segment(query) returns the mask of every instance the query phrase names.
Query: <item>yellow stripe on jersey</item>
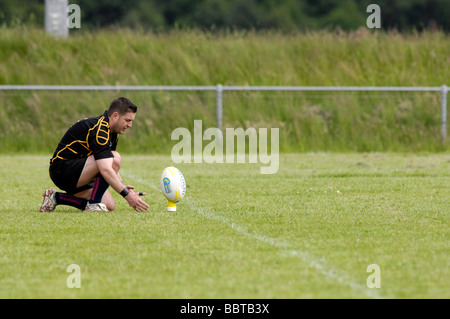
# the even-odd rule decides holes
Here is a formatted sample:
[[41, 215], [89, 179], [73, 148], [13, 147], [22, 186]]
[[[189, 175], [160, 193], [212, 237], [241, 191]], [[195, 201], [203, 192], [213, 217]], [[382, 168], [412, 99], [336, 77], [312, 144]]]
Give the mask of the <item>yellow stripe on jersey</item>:
[[72, 149], [71, 148], [72, 145], [76, 143], [79, 143], [90, 151], [89, 155], [93, 152], [84, 145], [85, 142], [78, 140], [76, 140], [67, 145], [57, 153], [55, 157], [52, 160], [52, 162], [57, 158], [64, 160], [68, 160], [58, 155], [62, 152], [67, 149], [71, 151], [76, 154], [78, 153]]
[[[86, 141], [88, 149], [90, 150], [89, 145], [88, 139], [89, 139], [90, 132], [96, 128], [99, 127], [97, 132], [96, 139], [97, 143], [100, 145], [106, 145], [109, 139], [109, 123], [104, 121], [105, 118], [106, 117], [102, 116], [100, 118], [94, 126], [91, 129], [90, 128], [86, 137]], [[99, 136], [99, 134], [100, 132], [107, 133], [107, 137], [106, 138], [103, 136]], [[99, 142], [99, 138], [105, 140], [104, 144]], [[107, 129], [107, 131], [106, 131], [101, 128], [106, 127]]]
[[[86, 136], [86, 140], [84, 141], [80, 140], [76, 140], [67, 145], [56, 154], [54, 158], [52, 158], [51, 163], [57, 158], [64, 160], [68, 160], [60, 156], [60, 153], [66, 150], [69, 150], [76, 154], [78, 153], [71, 148], [72, 144], [78, 143], [89, 151], [87, 157], [91, 155], [93, 151], [90, 149], [89, 142], [89, 136], [92, 130], [99, 126], [96, 136], [96, 140], [98, 144], [102, 146], [107, 144], [109, 137], [109, 123], [103, 120], [106, 118], [102, 115], [97, 122], [88, 132]], [[99, 135], [101, 131], [103, 133], [107, 136], [106, 137]], [[100, 140], [104, 140], [104, 142], [100, 142]]]
[[[102, 117], [99, 122], [99, 128], [97, 132], [96, 139], [97, 143], [100, 145], [106, 145], [106, 144], [109, 140], [109, 132], [110, 134], [109, 123], [105, 121], [104, 122], [104, 117]], [[101, 136], [100, 133], [105, 133], [105, 136]], [[100, 142], [100, 140], [102, 140], [105, 142]], [[105, 127], [106, 129], [106, 130], [104, 129]]]

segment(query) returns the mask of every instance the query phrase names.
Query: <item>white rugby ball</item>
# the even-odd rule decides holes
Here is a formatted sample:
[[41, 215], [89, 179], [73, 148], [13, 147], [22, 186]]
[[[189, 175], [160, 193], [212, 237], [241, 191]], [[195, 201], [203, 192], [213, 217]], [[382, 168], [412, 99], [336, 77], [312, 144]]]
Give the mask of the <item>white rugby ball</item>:
[[164, 196], [171, 202], [176, 203], [180, 201], [184, 196], [186, 192], [186, 183], [183, 175], [180, 170], [172, 166], [166, 167], [163, 171], [161, 176], [160, 181], [161, 190]]

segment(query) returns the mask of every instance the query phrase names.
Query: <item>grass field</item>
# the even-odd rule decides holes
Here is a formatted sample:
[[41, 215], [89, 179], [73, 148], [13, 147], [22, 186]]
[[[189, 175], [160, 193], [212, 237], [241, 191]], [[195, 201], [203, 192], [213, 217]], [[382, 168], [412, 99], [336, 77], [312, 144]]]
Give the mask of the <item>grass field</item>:
[[[53, 213], [38, 213], [43, 189], [52, 187], [47, 170], [48, 156], [0, 156], [0, 180], [2, 184], [0, 208], [0, 298], [297, 298], [450, 298], [449, 236], [450, 154], [408, 154], [374, 153], [356, 154], [304, 153], [280, 155], [280, 169], [276, 175], [260, 175], [258, 164], [178, 164], [187, 181], [187, 192], [176, 213], [166, 213], [166, 203], [159, 189], [159, 176], [164, 167], [172, 164], [169, 156], [123, 155], [122, 175], [126, 183], [148, 193], [146, 199], [152, 209], [147, 213], [135, 213], [116, 193], [117, 209], [110, 213], [82, 213], [74, 209], [59, 206]], [[77, 263], [81, 272], [81, 288], [68, 288], [66, 284], [69, 274], [66, 267]], [[380, 266], [381, 288], [367, 288], [367, 278], [372, 274], [366, 270], [372, 263]]]

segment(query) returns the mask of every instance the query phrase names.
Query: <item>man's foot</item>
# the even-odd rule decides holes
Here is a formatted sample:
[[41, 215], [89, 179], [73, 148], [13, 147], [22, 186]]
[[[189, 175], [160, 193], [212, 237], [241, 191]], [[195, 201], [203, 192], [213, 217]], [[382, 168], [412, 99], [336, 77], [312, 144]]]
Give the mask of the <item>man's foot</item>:
[[43, 196], [43, 201], [40, 208], [40, 212], [50, 212], [55, 210], [57, 203], [56, 205], [55, 193], [56, 195], [56, 190], [48, 189], [44, 191]]
[[108, 210], [105, 204], [101, 203], [91, 203], [93, 204], [88, 203], [86, 206], [85, 211], [88, 212], [108, 212]]

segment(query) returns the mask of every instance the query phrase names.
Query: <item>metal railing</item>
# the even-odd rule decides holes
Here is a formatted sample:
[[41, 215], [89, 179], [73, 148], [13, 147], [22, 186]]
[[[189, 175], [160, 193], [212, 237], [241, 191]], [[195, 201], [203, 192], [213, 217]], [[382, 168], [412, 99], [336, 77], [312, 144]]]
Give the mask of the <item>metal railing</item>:
[[216, 91], [216, 111], [217, 127], [222, 131], [223, 95], [223, 91], [306, 91], [311, 92], [316, 91], [339, 92], [436, 92], [441, 92], [441, 138], [443, 145], [447, 137], [447, 94], [450, 88], [445, 85], [434, 87], [412, 87], [390, 86], [381, 86], [377, 87], [371, 86], [278, 86], [226, 86], [219, 84], [215, 86], [111, 86], [81, 85], [0, 85], [0, 91], [16, 91], [20, 90], [33, 91], [41, 90], [52, 91]]

